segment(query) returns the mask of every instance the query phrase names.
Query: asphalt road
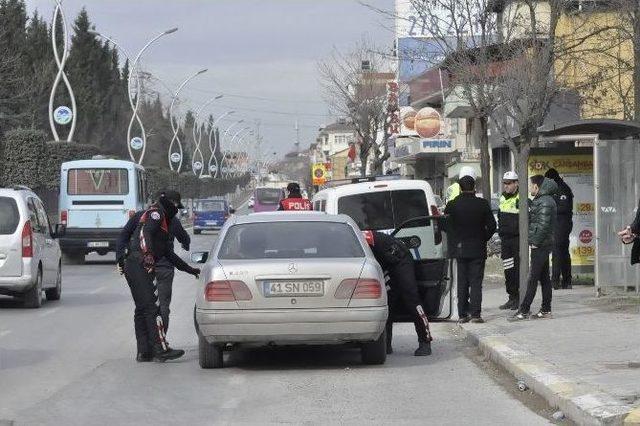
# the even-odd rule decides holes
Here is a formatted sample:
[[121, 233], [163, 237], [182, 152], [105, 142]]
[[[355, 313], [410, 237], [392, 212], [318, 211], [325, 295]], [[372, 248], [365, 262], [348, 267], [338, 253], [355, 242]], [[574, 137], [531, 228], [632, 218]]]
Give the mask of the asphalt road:
[[[226, 369], [202, 371], [197, 362], [197, 340], [191, 319], [197, 283], [192, 277], [178, 273], [174, 284], [171, 321], [168, 337], [173, 347], [187, 349], [183, 359], [164, 364], [135, 362], [135, 341], [133, 333], [133, 306], [125, 280], [116, 273], [114, 263], [97, 256], [84, 266], [65, 266], [62, 300], [47, 303], [39, 310], [25, 310], [10, 298], [0, 298], [0, 424], [76, 425], [177, 424], [203, 425], [217, 423], [279, 423], [422, 424], [527, 425], [548, 424], [548, 420], [536, 413], [543, 411], [518, 398], [496, 378], [496, 372], [474, 359], [474, 351], [452, 333], [453, 324], [445, 323], [434, 324], [433, 357], [417, 358], [412, 355], [416, 342], [411, 325], [397, 325], [394, 335], [394, 352], [383, 366], [362, 366], [358, 350], [320, 349], [287, 349], [240, 351], [229, 354]], [[194, 237], [193, 250], [209, 249], [216, 237], [213, 233]]]

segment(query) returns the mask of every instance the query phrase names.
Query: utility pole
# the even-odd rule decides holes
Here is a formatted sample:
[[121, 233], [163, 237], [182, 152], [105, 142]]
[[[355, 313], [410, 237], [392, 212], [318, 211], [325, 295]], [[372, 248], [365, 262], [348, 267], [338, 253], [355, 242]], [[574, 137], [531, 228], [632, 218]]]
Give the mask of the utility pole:
[[296, 153], [299, 153], [300, 139], [300, 129], [298, 124], [298, 120], [296, 119], [295, 125], [296, 135], [296, 140], [295, 144], [296, 148]]

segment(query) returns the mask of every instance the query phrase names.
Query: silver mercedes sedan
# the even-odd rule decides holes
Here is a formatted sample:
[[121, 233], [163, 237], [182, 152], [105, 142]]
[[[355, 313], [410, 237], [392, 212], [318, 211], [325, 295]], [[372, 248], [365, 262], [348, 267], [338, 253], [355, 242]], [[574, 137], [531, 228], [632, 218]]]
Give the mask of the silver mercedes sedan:
[[231, 217], [224, 226], [211, 253], [193, 253], [192, 261], [206, 264], [203, 269], [203, 280], [196, 297], [195, 324], [199, 339], [199, 361], [202, 368], [222, 368], [223, 351], [231, 347], [249, 347], [273, 345], [299, 345], [356, 344], [360, 346], [362, 361], [366, 364], [383, 364], [386, 359], [386, 339], [385, 328], [388, 312], [383, 272], [354, 221], [346, 215], [331, 215], [314, 212], [273, 212]]

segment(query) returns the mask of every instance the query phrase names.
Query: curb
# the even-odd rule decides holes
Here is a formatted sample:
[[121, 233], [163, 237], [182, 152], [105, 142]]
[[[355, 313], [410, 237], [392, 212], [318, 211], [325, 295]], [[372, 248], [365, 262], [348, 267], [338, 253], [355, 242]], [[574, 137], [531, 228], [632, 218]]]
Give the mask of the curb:
[[547, 401], [551, 406], [560, 409], [568, 418], [581, 425], [640, 425], [640, 408], [635, 409], [613, 396], [592, 385], [567, 377], [554, 365], [539, 358], [512, 340], [506, 337], [496, 329], [491, 327], [479, 327], [458, 325], [458, 329], [465, 338], [480, 349], [483, 354], [494, 363], [505, 369], [516, 378], [525, 382], [528, 387]]

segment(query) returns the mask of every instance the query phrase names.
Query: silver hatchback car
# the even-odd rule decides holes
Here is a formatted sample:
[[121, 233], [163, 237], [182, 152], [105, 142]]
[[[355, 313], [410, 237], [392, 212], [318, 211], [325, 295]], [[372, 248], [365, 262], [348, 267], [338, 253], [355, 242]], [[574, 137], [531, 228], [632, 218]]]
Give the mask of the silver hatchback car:
[[61, 296], [62, 285], [61, 252], [57, 238], [64, 235], [65, 225], [58, 225], [52, 229], [43, 205], [38, 196], [27, 187], [15, 186], [17, 187], [0, 189], [0, 294], [23, 298], [25, 307], [38, 308], [42, 303], [43, 290], [48, 300], [58, 300]]
[[211, 253], [193, 253], [192, 261], [207, 264], [203, 271], [203, 283], [196, 296], [195, 323], [199, 339], [199, 360], [202, 368], [221, 368], [223, 364], [223, 350], [232, 346], [355, 344], [360, 345], [362, 361], [366, 364], [383, 364], [386, 359], [386, 339], [385, 328], [388, 312], [383, 272], [354, 221], [346, 215], [331, 215], [313, 212], [279, 212], [234, 216], [225, 225]]

